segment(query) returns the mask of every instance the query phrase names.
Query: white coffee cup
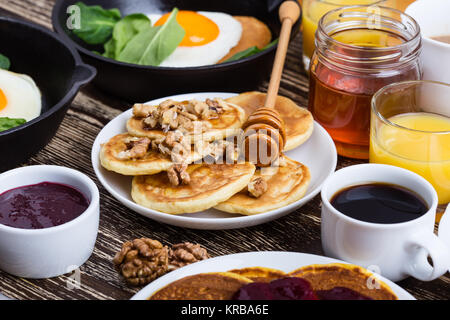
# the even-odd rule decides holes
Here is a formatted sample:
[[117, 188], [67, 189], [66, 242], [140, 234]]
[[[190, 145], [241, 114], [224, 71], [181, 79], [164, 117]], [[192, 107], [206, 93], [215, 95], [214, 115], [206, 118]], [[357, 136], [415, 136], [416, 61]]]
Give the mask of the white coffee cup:
[[0, 193], [19, 187], [44, 182], [51, 182], [63, 184], [73, 187], [82, 193], [90, 203], [88, 207], [81, 215], [70, 221], [57, 226], [41, 229], [26, 229], [16, 228], [0, 224], [0, 269], [13, 275], [28, 278], [46, 278], [58, 276], [72, 271], [79, 267], [89, 258], [93, 251], [97, 235], [99, 222], [99, 192], [95, 183], [84, 174], [73, 169], [58, 166], [44, 165], [17, 168], [0, 174]]
[[449, 16], [450, 10], [450, 0], [417, 0], [411, 4], [406, 8], [405, 12], [416, 20], [420, 26], [422, 37], [422, 48], [421, 59], [423, 67], [423, 80], [429, 80], [438, 81], [450, 84], [450, 44], [432, 39], [432, 37], [450, 35], [450, 20]]
[[[321, 236], [323, 249], [326, 255], [356, 264], [377, 272], [393, 281], [398, 281], [410, 276], [425, 281], [430, 281], [443, 275], [450, 268], [450, 245], [434, 234], [434, 227], [438, 200], [436, 192], [430, 183], [420, 176], [408, 170], [393, 166], [380, 164], [361, 164], [347, 167], [339, 170], [326, 180], [321, 191], [322, 203], [322, 209]], [[345, 215], [334, 208], [330, 202], [334, 195], [348, 187], [368, 183], [384, 183], [402, 186], [411, 190], [422, 197], [429, 209], [425, 214], [413, 220], [401, 223], [385, 224], [360, 221]], [[447, 230], [439, 230], [439, 233], [450, 234], [450, 225], [446, 224]], [[428, 262], [428, 256], [432, 259], [433, 265]]]

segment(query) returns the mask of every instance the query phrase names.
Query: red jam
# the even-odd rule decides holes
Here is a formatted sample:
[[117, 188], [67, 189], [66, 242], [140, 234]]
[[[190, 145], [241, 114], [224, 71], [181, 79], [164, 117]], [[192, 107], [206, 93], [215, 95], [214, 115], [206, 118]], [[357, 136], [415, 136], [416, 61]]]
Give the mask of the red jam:
[[38, 184], [19, 187], [0, 194], [0, 224], [12, 227], [24, 229], [40, 229], [52, 227], [60, 225], [70, 221], [81, 215], [89, 207], [89, 202], [83, 194], [74, 188], [66, 185], [48, 182], [43, 182]]
[[264, 283], [256, 282], [248, 284], [242, 287], [234, 294], [233, 299], [236, 300], [372, 300], [372, 299], [348, 288], [338, 287], [328, 290], [313, 291], [312, 287], [308, 281], [304, 279], [296, 277], [285, 277], [287, 278], [278, 279], [268, 283]]

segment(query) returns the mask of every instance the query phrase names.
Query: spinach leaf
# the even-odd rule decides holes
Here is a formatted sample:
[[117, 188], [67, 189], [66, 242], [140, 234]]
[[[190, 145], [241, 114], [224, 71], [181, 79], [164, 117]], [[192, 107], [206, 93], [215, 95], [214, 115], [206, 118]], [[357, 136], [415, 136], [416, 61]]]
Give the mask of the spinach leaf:
[[261, 52], [275, 45], [278, 41], [278, 39], [276, 39], [261, 49], [257, 48], [259, 47], [254, 46], [247, 49], [239, 52], [235, 54], [231, 57], [223, 62], [229, 62], [239, 60], [253, 55]]
[[2, 117], [0, 117], [0, 132], [3, 131], [16, 127], [25, 123], [26, 123], [26, 120], [25, 119]]
[[138, 33], [145, 28], [151, 27], [151, 23], [149, 18], [143, 14], [132, 14], [125, 17], [115, 24], [112, 35], [112, 38], [104, 44], [105, 51], [104, 56], [109, 58], [116, 59], [127, 43]]
[[121, 19], [121, 15], [119, 9], [104, 9], [98, 5], [92, 6], [88, 6], [81, 2], [74, 4], [80, 8], [80, 28], [73, 30], [74, 34], [76, 35], [88, 44], [103, 44], [110, 38], [116, 23]]
[[2, 69], [9, 70], [10, 66], [10, 60], [5, 56], [1, 54], [0, 55], [0, 69]]
[[117, 60], [130, 63], [145, 65], [157, 66], [171, 54], [181, 42], [185, 35], [185, 31], [177, 22], [176, 17], [178, 9], [174, 8], [165, 24], [161, 26], [153, 27], [145, 27], [128, 42], [117, 58]]

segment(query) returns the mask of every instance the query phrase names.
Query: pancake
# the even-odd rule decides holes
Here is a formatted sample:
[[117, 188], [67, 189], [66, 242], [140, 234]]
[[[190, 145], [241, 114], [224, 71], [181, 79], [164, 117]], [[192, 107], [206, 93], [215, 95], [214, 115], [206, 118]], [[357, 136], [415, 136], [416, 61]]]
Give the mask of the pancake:
[[[314, 291], [323, 290], [329, 290], [338, 287], [346, 287], [375, 300], [397, 300], [397, 297], [387, 284], [374, 278], [372, 273], [358, 266], [347, 264], [333, 263], [331, 264], [319, 264], [306, 266], [291, 272], [288, 276], [293, 277], [300, 277], [309, 280]], [[368, 283], [372, 285], [372, 289], [369, 288]]]
[[280, 278], [287, 277], [286, 273], [280, 270], [262, 267], [250, 267], [246, 268], [230, 270], [229, 272], [241, 275], [250, 279], [255, 282], [267, 282], [267, 283]]
[[149, 300], [231, 300], [235, 292], [239, 290], [244, 285], [252, 282], [252, 280], [234, 273], [226, 272], [218, 272], [216, 273], [206, 273], [188, 276], [173, 282], [159, 290], [150, 297]]
[[[276, 101], [275, 108], [281, 115], [285, 123], [287, 140], [284, 147], [284, 151], [288, 151], [297, 147], [304, 143], [312, 134], [314, 123], [311, 113], [306, 109], [299, 106], [289, 98], [278, 96]], [[225, 101], [238, 105], [244, 109], [247, 117], [255, 111], [260, 106], [264, 106], [266, 95], [265, 93], [253, 91], [240, 94], [240, 95], [226, 99]]]
[[271, 32], [267, 25], [259, 20], [253, 17], [245, 16], [232, 16], [241, 23], [242, 27], [242, 34], [238, 44], [230, 50], [228, 54], [217, 63], [223, 62], [230, 58], [237, 53], [248, 49], [255, 46], [262, 49], [270, 43], [272, 37]]
[[267, 182], [267, 191], [258, 198], [250, 196], [246, 187], [229, 199], [215, 206], [215, 209], [231, 213], [239, 213], [245, 215], [251, 215], [265, 212], [285, 206], [302, 198], [305, 194], [311, 178], [309, 170], [306, 166], [283, 155], [285, 166], [264, 168], [262, 172], [261, 169], [256, 170], [254, 177], [261, 177]]
[[226, 200], [241, 190], [250, 182], [255, 170], [255, 166], [251, 163], [233, 164], [211, 164], [204, 163], [189, 165], [186, 170], [190, 177], [190, 183], [187, 185], [172, 186], [166, 173], [160, 173], [155, 175], [137, 176], [133, 179], [131, 196], [135, 202], [148, 208], [167, 213], [176, 214], [197, 212], [208, 209]]
[[[186, 137], [192, 145], [197, 138], [206, 141], [212, 141], [226, 138], [227, 137], [237, 135], [240, 131], [241, 127], [245, 121], [246, 117], [244, 110], [240, 107], [231, 103], [227, 103], [229, 108], [224, 111], [224, 113], [220, 114], [218, 119], [201, 120], [210, 126], [210, 129], [202, 133], [201, 136], [194, 138], [193, 130], [188, 131]], [[147, 129], [142, 119], [132, 116], [127, 122], [127, 129], [130, 134], [135, 136], [146, 137], [153, 139], [158, 139], [164, 137], [165, 133], [160, 129]]]
[[[155, 174], [163, 171], [167, 171], [173, 164], [169, 156], [160, 153], [154, 150], [149, 150], [144, 157], [136, 159], [120, 159], [118, 156], [121, 152], [127, 150], [127, 140], [134, 137], [126, 133], [125, 133], [123, 134], [119, 134], [113, 137], [107, 142], [102, 145], [100, 153], [100, 158], [101, 164], [105, 169], [119, 173], [123, 175], [138, 175]], [[202, 155], [192, 151], [191, 155], [187, 160], [188, 164], [202, 159]]]

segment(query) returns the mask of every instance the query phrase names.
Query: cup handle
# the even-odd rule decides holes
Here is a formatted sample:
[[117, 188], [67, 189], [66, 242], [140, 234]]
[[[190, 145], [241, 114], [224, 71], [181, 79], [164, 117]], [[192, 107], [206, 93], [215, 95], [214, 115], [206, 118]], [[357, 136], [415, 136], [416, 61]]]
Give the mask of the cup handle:
[[[447, 246], [449, 252], [450, 250], [450, 204], [448, 204], [446, 209], [440, 220], [440, 223], [438, 229], [438, 234], [439, 238], [443, 240]], [[449, 273], [450, 271], [450, 262], [448, 267]]]
[[[445, 274], [449, 268], [450, 264], [450, 256], [449, 249], [445, 243], [445, 242], [432, 232], [424, 232], [426, 231], [412, 235], [406, 245], [406, 250], [410, 253], [411, 257], [405, 268], [406, 273], [422, 281], [431, 281]], [[432, 261], [432, 266], [428, 261], [428, 257], [430, 257]]]

